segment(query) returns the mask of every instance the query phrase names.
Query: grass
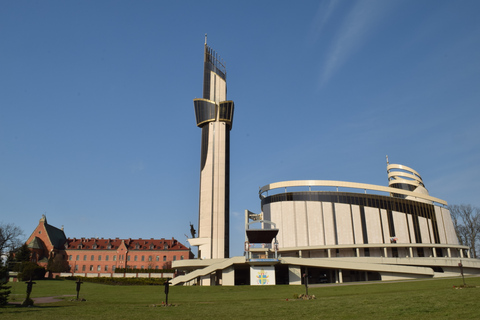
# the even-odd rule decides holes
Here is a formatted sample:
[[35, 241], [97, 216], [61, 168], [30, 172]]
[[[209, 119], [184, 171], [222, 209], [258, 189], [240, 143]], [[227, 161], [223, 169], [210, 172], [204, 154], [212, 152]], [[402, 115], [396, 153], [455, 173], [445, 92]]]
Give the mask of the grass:
[[[69, 301], [76, 296], [76, 283], [70, 280], [51, 280], [37, 281], [32, 292], [32, 298], [50, 296], [71, 295], [56, 303], [39, 304], [31, 308], [22, 308], [11, 306], [0, 308], [0, 319], [129, 319], [249, 319], [253, 318], [268, 319], [289, 319], [293, 318], [320, 319], [426, 319], [434, 318], [451, 319], [477, 319], [479, 314], [476, 308], [480, 299], [480, 276], [465, 279], [470, 288], [456, 289], [452, 286], [461, 286], [464, 282], [459, 278], [406, 282], [333, 285], [309, 288], [309, 294], [318, 297], [314, 300], [293, 300], [293, 294], [305, 293], [304, 286], [270, 286], [266, 287], [248, 286], [226, 287], [170, 287], [169, 301], [174, 307], [151, 307], [165, 300], [164, 286], [114, 286], [91, 283], [83, 283], [79, 297], [86, 298], [85, 302]], [[14, 283], [9, 302], [21, 302], [25, 297], [26, 283]]]

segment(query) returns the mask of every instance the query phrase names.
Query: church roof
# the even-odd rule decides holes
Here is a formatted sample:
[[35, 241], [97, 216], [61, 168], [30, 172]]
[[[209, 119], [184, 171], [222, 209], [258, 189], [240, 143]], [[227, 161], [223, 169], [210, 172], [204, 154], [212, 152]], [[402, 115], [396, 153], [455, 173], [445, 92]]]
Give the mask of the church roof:
[[28, 245], [29, 248], [32, 249], [39, 249], [44, 250], [45, 248], [45, 246], [42, 240], [37, 237], [35, 237]]
[[45, 229], [49, 238], [51, 243], [55, 249], [63, 249], [64, 245], [67, 240], [64, 231], [48, 224], [47, 224], [45, 220]]

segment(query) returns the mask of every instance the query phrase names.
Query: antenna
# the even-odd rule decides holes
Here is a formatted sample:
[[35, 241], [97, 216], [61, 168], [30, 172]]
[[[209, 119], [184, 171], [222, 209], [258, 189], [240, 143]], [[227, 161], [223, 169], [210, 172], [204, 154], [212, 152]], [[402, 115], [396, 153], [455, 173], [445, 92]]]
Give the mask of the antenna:
[[207, 33], [205, 33], [205, 46], [207, 43]]

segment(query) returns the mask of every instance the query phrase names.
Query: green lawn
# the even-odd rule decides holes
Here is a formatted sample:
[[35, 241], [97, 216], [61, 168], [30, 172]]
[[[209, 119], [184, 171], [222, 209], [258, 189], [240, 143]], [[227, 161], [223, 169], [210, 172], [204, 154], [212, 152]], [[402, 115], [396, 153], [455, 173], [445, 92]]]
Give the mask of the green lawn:
[[[74, 281], [63, 280], [37, 281], [32, 293], [32, 298], [36, 297], [70, 295], [60, 302], [45, 304], [39, 304], [31, 308], [10, 307], [0, 308], [0, 319], [171, 319], [250, 319], [254, 318], [297, 319], [433, 319], [472, 319], [480, 317], [480, 312], [477, 308], [480, 300], [480, 277], [465, 279], [468, 284], [479, 288], [454, 289], [463, 283], [461, 278], [407, 282], [337, 285], [309, 288], [309, 294], [315, 294], [318, 299], [307, 301], [293, 299], [293, 295], [306, 292], [304, 286], [278, 286], [260, 287], [248, 286], [226, 287], [170, 287], [169, 302], [176, 306], [170, 307], [152, 307], [165, 299], [163, 286], [113, 286], [89, 283], [83, 283], [80, 296], [87, 300], [83, 302], [70, 301], [76, 294]], [[25, 296], [26, 283], [14, 283], [10, 302], [23, 300]]]

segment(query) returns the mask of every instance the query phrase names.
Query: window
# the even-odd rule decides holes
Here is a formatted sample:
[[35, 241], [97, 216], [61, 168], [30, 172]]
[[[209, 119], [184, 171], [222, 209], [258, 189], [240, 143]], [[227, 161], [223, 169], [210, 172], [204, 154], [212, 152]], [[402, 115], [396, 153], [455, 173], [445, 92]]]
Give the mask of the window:
[[143, 264], [141, 267], [142, 271], [144, 268]]
[[181, 259], [182, 260], [184, 260], [184, 256], [182, 254]]
[[79, 255], [77, 255], [76, 258], [77, 262], [79, 259]]
[[159, 261], [159, 256], [156, 256], [156, 261]]
[[94, 255], [91, 255], [91, 261], [95, 260], [94, 259]]
[[103, 260], [101, 259], [101, 255], [98, 256], [98, 261], [99, 261]]
[[115, 254], [113, 257], [113, 261], [116, 261], [117, 256]]
[[105, 264], [104, 271], [108, 271], [108, 266], [106, 265]]
[[164, 244], [164, 249], [167, 250], [168, 249], [168, 245], [166, 244]]
[[90, 271], [93, 271], [93, 265], [90, 265]]
[[163, 256], [163, 261], [166, 261], [166, 256]]
[[155, 268], [157, 271], [159, 268], [158, 264]]
[[82, 267], [82, 271], [85, 271], [86, 269], [86, 265], [83, 265]]
[[152, 243], [150, 246], [151, 251], [152, 250], [154, 249], [154, 245]]
[[173, 261], [176, 261], [176, 255], [173, 256]]
[[136, 264], [133, 268], [133, 269], [137, 269], [137, 268]]
[[115, 266], [112, 266], [112, 272], [114, 272], [116, 268]]
[[135, 248], [135, 249], [139, 249], [140, 247], [138, 243], [136, 243]]
[[72, 257], [72, 255], [69, 255], [69, 259], [67, 260], [73, 260]]
[[149, 256], [148, 261], [152, 261], [152, 256]]
[[97, 267], [97, 271], [101, 271], [101, 266], [99, 264]]
[[106, 256], [105, 260], [108, 261], [109, 259], [109, 255], [106, 255]]
[[86, 261], [87, 259], [87, 255], [84, 255], [83, 260]]
[[128, 257], [127, 255], [127, 259], [129, 262], [131, 257], [129, 255]]
[[142, 254], [141, 261], [145, 261], [145, 255], [144, 257]]
[[134, 261], [137, 261], [137, 256], [134, 256]]
[[75, 265], [75, 269], [73, 270], [78, 271], [78, 265]]

